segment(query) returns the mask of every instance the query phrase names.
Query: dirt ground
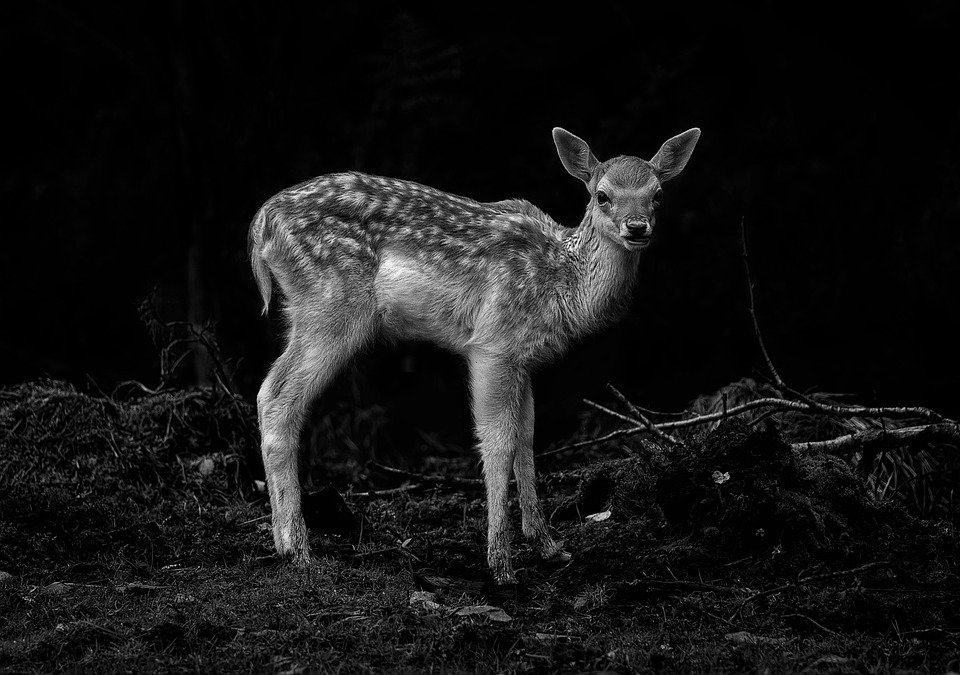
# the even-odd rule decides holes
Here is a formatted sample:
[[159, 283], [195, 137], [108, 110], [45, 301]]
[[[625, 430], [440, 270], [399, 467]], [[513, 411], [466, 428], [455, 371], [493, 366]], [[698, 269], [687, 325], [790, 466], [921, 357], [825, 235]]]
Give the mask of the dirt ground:
[[272, 555], [268, 505], [259, 475], [255, 415], [248, 404], [214, 391], [171, 392], [116, 400], [80, 392], [65, 383], [42, 381], [0, 391], [0, 671], [366, 671], [703, 672], [947, 672], [960, 670], [960, 589], [957, 533], [948, 521], [916, 518], [894, 499], [881, 499], [843, 459], [828, 455], [796, 455], [783, 420], [727, 421], [716, 429], [689, 434], [678, 449], [635, 438], [553, 457], [541, 463], [540, 489], [551, 523], [574, 557], [566, 566], [545, 566], [517, 536], [515, 558], [520, 584], [507, 590], [491, 587], [485, 565], [484, 509], [475, 456], [433, 454], [402, 468], [437, 480], [406, 479], [348, 457], [318, 468], [335, 482], [310, 492], [304, 503], [317, 563], [306, 569], [293, 568]]

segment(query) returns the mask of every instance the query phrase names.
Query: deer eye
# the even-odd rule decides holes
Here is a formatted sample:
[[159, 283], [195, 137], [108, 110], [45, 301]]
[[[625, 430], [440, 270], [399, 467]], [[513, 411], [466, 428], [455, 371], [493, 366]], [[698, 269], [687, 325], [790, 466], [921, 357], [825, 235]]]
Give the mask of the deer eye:
[[659, 208], [662, 198], [662, 190], [658, 189], [654, 195], [652, 200], [652, 204], [654, 208]]
[[601, 190], [596, 191], [596, 199], [599, 206], [605, 206], [609, 204], [610, 200], [607, 194]]

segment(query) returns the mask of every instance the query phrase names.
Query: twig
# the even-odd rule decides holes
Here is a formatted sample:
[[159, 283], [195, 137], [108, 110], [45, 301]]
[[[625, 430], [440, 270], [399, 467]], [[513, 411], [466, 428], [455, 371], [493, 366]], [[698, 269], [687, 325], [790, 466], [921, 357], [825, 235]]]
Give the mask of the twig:
[[742, 589], [681, 580], [668, 580], [641, 578], [623, 584], [619, 586], [621, 590], [625, 588], [646, 587], [665, 590], [674, 590], [710, 592], [722, 595], [735, 595], [742, 592]]
[[747, 279], [749, 295], [749, 311], [757, 340], [768, 369], [773, 379], [777, 386], [783, 389], [787, 388], [774, 365], [764, 342], [757, 317], [755, 305], [754, 288], [754, 283], [750, 268], [747, 249], [745, 225], [743, 216], [741, 217], [740, 226], [742, 250], [742, 259]]
[[760, 598], [765, 597], [812, 582], [851, 576], [879, 567], [892, 567], [892, 563], [884, 561], [874, 561], [852, 569], [813, 575], [799, 578], [792, 582], [758, 592], [746, 598], [742, 601], [741, 606], [754, 601]]
[[781, 392], [785, 392], [802, 401], [813, 408], [820, 408], [819, 404], [808, 396], [786, 384], [779, 374], [766, 347], [759, 324], [756, 310], [753, 278], [749, 264], [749, 259], [747, 248], [744, 218], [741, 217], [740, 227], [742, 251], [742, 258], [747, 279], [749, 302], [749, 311], [753, 325], [755, 336], [770, 374], [774, 383]]
[[569, 451], [597, 445], [612, 440], [623, 437], [635, 435], [646, 429], [641, 428], [632, 427], [630, 428], [617, 430], [596, 438], [587, 439], [539, 453], [535, 456], [539, 458], [554, 456]]
[[238, 526], [242, 526], [269, 519], [271, 518], [271, 514], [268, 514], [261, 516], [241, 522]]
[[663, 432], [659, 429], [646, 417], [617, 389], [613, 385], [608, 383], [607, 387], [631, 412], [651, 433], [659, 439], [671, 445], [675, 446], [683, 444], [679, 440], [672, 436]]
[[373, 499], [393, 496], [416, 491], [430, 487], [422, 484], [410, 484], [401, 487], [379, 490], [373, 490], [362, 492], [350, 492], [345, 494], [344, 497], [367, 498]]
[[791, 614], [787, 614], [782, 616], [782, 618], [791, 618], [795, 617], [804, 619], [811, 623], [825, 632], [832, 635], [837, 635], [837, 632], [821, 624], [810, 617], [804, 614], [796, 613]]
[[392, 546], [388, 547], [365, 552], [358, 553], [354, 553], [353, 556], [355, 558], [362, 558], [367, 557], [393, 552], [405, 552], [398, 546]]
[[460, 477], [458, 476], [432, 476], [408, 471], [380, 464], [372, 460], [366, 462], [366, 466], [377, 470], [386, 474], [407, 479], [414, 480], [424, 485], [459, 487], [480, 488], [484, 486], [484, 481], [480, 479]]
[[588, 399], [583, 399], [584, 403], [598, 410], [635, 426], [635, 428], [642, 430], [648, 430], [639, 420], [620, 413]]
[[138, 388], [150, 395], [158, 395], [162, 388], [162, 386], [156, 390], [148, 388], [147, 386], [140, 382], [135, 380], [125, 380], [120, 382], [115, 386], [110, 395], [111, 399], [115, 398], [118, 390], [125, 386], [133, 386]]

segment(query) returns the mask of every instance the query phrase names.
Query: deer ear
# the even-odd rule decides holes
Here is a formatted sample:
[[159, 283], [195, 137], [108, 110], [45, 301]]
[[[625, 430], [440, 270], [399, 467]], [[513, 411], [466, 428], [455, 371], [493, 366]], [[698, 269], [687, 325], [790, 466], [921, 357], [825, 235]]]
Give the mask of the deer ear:
[[656, 154], [650, 161], [657, 171], [659, 180], [665, 182], [680, 173], [687, 163], [700, 136], [700, 128], [692, 128], [667, 140]]
[[570, 174], [586, 183], [590, 181], [594, 169], [599, 162], [593, 154], [587, 143], [575, 135], [561, 128], [557, 127], [552, 131], [555, 144], [562, 164]]

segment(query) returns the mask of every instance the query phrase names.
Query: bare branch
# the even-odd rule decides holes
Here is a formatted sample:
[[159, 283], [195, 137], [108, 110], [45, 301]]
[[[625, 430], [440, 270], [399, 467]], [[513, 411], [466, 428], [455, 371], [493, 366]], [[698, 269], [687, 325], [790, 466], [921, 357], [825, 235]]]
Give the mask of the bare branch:
[[419, 484], [410, 484], [395, 488], [379, 490], [373, 490], [362, 492], [351, 492], [344, 495], [345, 498], [368, 498], [372, 499], [396, 496], [400, 494], [413, 492], [425, 489], [432, 486], [427, 486]]
[[877, 449], [921, 445], [937, 442], [947, 442], [960, 445], [960, 425], [952, 422], [922, 425], [885, 430], [867, 430], [838, 437], [831, 440], [794, 443], [790, 448], [799, 453], [819, 452], [839, 453], [860, 450], [868, 447]]
[[631, 424], [637, 428], [645, 431], [646, 429], [639, 420], [620, 413], [588, 399], [583, 399], [583, 402], [592, 407], [611, 416]]
[[[882, 407], [835, 405], [816, 402], [814, 409], [807, 403], [772, 397], [764, 397], [730, 408], [726, 411], [700, 415], [684, 419], [645, 426], [641, 421], [622, 414], [591, 401], [584, 401], [596, 409], [631, 425], [599, 437], [578, 442], [537, 454], [538, 458], [554, 455], [644, 433], [653, 433], [707, 424], [755, 410], [764, 409], [774, 412], [792, 411], [810, 414], [815, 413], [827, 414], [845, 418], [859, 417], [878, 418], [890, 417], [897, 418], [920, 418], [936, 422], [931, 426], [957, 429], [958, 423], [926, 407]], [[846, 443], [862, 443], [864, 435], [877, 432], [862, 432], [849, 436], [858, 436], [858, 441], [843, 440], [846, 436], [830, 441], [821, 441], [796, 445], [795, 449], [799, 451], [814, 450], [818, 448], [829, 451], [841, 451]], [[912, 439], [920, 432], [915, 431], [910, 433], [901, 433], [904, 439], [913, 444], [924, 441]], [[935, 431], [933, 435], [942, 440], [951, 440], [951, 431]], [[888, 431], [888, 435], [908, 429], [919, 430], [927, 427], [920, 426]], [[815, 445], [837, 443], [837, 450], [831, 450], [829, 445]]]
[[642, 414], [639, 409], [635, 406], [618, 390], [609, 382], [607, 386], [611, 391], [631, 412], [655, 437], [673, 446], [682, 445], [681, 441], [657, 428], [651, 421]]
[[774, 365], [764, 342], [756, 313], [754, 291], [754, 284], [749, 264], [749, 259], [747, 249], [745, 224], [742, 216], [740, 226], [742, 250], [742, 259], [746, 274], [749, 294], [749, 311], [757, 340], [768, 369], [776, 385], [785, 390], [787, 386], [780, 376]]
[[563, 446], [539, 453], [535, 456], [538, 458], [552, 456], [572, 450], [580, 449], [596, 445], [619, 438], [635, 435], [647, 429], [641, 427], [633, 427], [625, 429], [621, 429], [596, 438], [588, 439]]

